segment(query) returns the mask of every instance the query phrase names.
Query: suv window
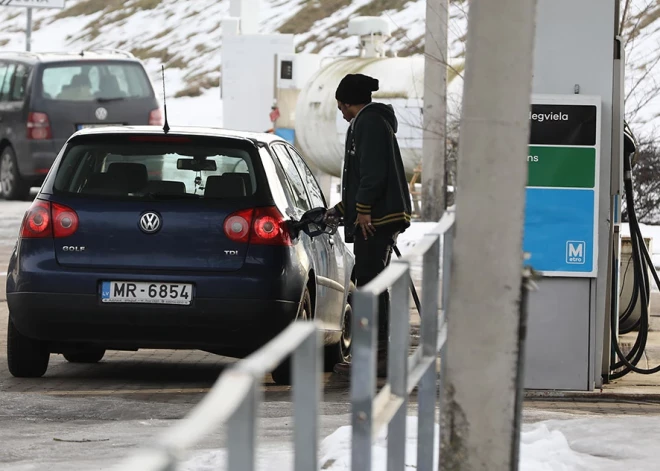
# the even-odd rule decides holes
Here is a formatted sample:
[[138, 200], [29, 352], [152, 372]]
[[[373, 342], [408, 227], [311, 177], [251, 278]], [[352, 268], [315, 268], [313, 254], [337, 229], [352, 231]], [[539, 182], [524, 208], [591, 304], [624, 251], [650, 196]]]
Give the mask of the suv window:
[[[4, 79], [8, 69], [8, 64], [6, 63], [0, 63], [0, 91], [2, 88], [2, 86], [4, 82]], [[1, 91], [0, 93], [1, 95]]]
[[11, 85], [14, 74], [16, 68], [16, 64], [10, 63], [7, 67], [3, 82], [0, 85], [0, 101], [9, 101], [9, 98], [11, 89]]
[[303, 181], [291, 157], [283, 145], [277, 144], [272, 147], [285, 174], [291, 183], [295, 194], [294, 205], [306, 211], [312, 208], [308, 199]]
[[16, 68], [13, 79], [11, 88], [10, 101], [22, 101], [25, 97], [29, 72], [28, 67], [20, 63]]
[[95, 142], [76, 144], [66, 150], [56, 174], [54, 184], [55, 191], [67, 193], [135, 199], [224, 199], [248, 197], [256, 192], [256, 175], [250, 153], [246, 150], [223, 143], [210, 143], [208, 139], [201, 142], [196, 139], [174, 138], [170, 141], [143, 136], [134, 136], [123, 138], [112, 136]]
[[321, 189], [316, 179], [300, 154], [298, 154], [294, 148], [287, 146], [287, 149], [293, 160], [301, 175], [303, 175], [306, 182], [306, 185], [313, 207], [326, 207], [326, 203]]
[[112, 61], [73, 62], [46, 66], [41, 73], [41, 96], [46, 99], [69, 101], [119, 100], [127, 98], [148, 98], [154, 96], [149, 80], [143, 68], [139, 63]]

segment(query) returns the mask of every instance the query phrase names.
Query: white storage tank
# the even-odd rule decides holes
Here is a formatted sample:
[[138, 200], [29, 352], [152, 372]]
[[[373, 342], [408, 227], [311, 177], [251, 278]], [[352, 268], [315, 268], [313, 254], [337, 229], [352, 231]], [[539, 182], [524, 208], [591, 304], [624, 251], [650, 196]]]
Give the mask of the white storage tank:
[[[374, 101], [390, 104], [394, 107], [399, 124], [397, 136], [407, 174], [410, 178], [422, 157], [423, 100], [424, 84], [424, 55], [406, 57], [354, 57], [337, 59], [322, 67], [300, 92], [296, 108], [295, 130], [298, 145], [308, 159], [323, 171], [334, 176], [340, 176], [346, 135], [348, 127], [337, 107], [335, 92], [340, 80], [348, 73], [361, 73], [378, 79], [380, 89], [372, 95]], [[450, 72], [448, 87], [448, 110], [451, 115], [455, 115], [460, 107], [463, 84], [461, 78]], [[450, 63], [454, 69], [462, 70], [462, 61]]]

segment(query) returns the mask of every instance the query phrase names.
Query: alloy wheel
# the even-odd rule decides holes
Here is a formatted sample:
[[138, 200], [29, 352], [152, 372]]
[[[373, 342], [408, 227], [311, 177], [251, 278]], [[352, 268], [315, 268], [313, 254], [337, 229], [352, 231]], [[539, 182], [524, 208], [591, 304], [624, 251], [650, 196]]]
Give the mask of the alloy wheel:
[[12, 192], [14, 184], [14, 163], [10, 153], [4, 153], [0, 161], [0, 194], [4, 195], [8, 195]]

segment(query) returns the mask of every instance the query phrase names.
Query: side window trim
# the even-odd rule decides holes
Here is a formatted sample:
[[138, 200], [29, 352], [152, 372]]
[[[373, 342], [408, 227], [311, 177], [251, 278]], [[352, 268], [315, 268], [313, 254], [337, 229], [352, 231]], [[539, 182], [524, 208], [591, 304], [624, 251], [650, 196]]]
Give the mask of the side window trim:
[[[298, 177], [303, 185], [302, 192], [303, 190], [302, 198], [303, 196], [308, 207], [307, 210], [312, 208], [311, 200], [308, 194], [304, 184], [304, 180], [300, 174], [294, 161], [292, 157], [288, 153], [286, 146], [280, 143], [276, 143], [271, 146], [274, 150], [274, 154], [280, 165], [287, 181], [290, 185], [294, 185], [290, 181], [290, 177], [286, 171], [285, 167], [280, 158], [278, 154], [278, 148], [287, 155], [293, 165], [295, 172]], [[294, 196], [298, 194], [298, 191], [294, 190]], [[298, 207], [297, 203], [294, 207]]]
[[[305, 173], [305, 179], [307, 179], [307, 175], [311, 176], [313, 182], [316, 186], [321, 199], [323, 203], [324, 207], [328, 208], [328, 204], [323, 193], [320, 185], [314, 174], [309, 167], [302, 156], [293, 146], [289, 145], [284, 145], [284, 146], [292, 157], [293, 162], [300, 174], [301, 170]], [[304, 166], [304, 169], [298, 169], [299, 166], [298, 161]], [[298, 158], [294, 158], [295, 155]], [[309, 191], [307, 191], [307, 192], [309, 196]], [[310, 196], [310, 200], [312, 199]]]

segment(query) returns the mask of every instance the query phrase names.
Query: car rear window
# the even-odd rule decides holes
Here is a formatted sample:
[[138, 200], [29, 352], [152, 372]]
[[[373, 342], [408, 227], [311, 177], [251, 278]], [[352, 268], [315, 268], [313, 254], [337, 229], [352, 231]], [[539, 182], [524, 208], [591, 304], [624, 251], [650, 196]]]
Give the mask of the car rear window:
[[154, 138], [137, 136], [122, 140], [81, 143], [68, 148], [57, 170], [53, 187], [55, 192], [126, 199], [231, 199], [248, 197], [256, 193], [257, 185], [253, 160], [249, 152], [240, 146], [227, 145], [225, 140], [222, 145], [209, 145], [207, 140], [203, 145], [186, 138], [172, 142], [153, 142]]
[[82, 102], [91, 101], [117, 100], [131, 98], [148, 98], [153, 96], [153, 90], [144, 69], [139, 63], [112, 61], [95, 61], [86, 62], [80, 61], [66, 64], [47, 65], [43, 70], [41, 76], [41, 94], [42, 98], [53, 100]]

